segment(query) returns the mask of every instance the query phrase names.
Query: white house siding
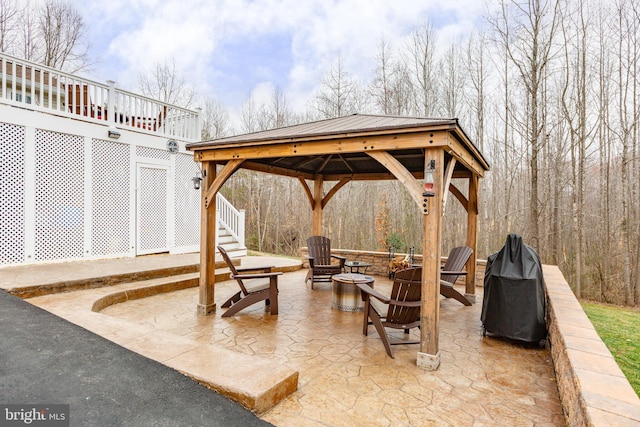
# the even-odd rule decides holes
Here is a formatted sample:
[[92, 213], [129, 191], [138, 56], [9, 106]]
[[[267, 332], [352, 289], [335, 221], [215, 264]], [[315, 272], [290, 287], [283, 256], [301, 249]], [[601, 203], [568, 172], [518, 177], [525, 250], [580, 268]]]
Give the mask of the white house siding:
[[[191, 153], [184, 150], [185, 141], [179, 141], [179, 153], [170, 153], [166, 148], [167, 138], [120, 129], [120, 139], [112, 139], [107, 136], [107, 126], [0, 104], [0, 266], [72, 260], [132, 256], [141, 252], [139, 223], [154, 231], [161, 241], [150, 245], [173, 253], [197, 251], [199, 247], [199, 222], [200, 192], [193, 189], [191, 179], [199, 171]], [[148, 210], [140, 209], [140, 195], [151, 196]], [[140, 169], [148, 182], [138, 182]], [[164, 207], [162, 213], [155, 209], [155, 205]]]

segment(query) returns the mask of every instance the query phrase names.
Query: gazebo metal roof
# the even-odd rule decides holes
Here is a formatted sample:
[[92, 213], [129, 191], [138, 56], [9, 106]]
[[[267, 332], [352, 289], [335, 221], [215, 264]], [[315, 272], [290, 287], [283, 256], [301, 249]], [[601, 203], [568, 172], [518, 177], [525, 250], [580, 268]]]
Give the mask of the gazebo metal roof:
[[[469, 152], [481, 175], [490, 167], [480, 152], [461, 129], [456, 118], [428, 118], [353, 114], [348, 116], [318, 121], [188, 144], [186, 148], [199, 152], [205, 149], [228, 150], [250, 147], [270, 147], [290, 143], [300, 144], [321, 141], [338, 142], [357, 138], [366, 142], [368, 137], [372, 143], [382, 136], [398, 140], [398, 146], [391, 150], [393, 155], [406, 169], [417, 177], [421, 177], [424, 167], [424, 142], [403, 144], [398, 135], [418, 135], [428, 131], [450, 131], [452, 136]], [[243, 165], [244, 168], [311, 179], [319, 174], [323, 175], [325, 181], [339, 180], [345, 177], [352, 179], [396, 179], [382, 164], [365, 153], [366, 149], [376, 149], [365, 145], [355, 152], [341, 147], [332, 152], [298, 154], [291, 156], [270, 155], [266, 148], [260, 156]], [[459, 163], [454, 167], [457, 172], [466, 170], [464, 163]], [[446, 153], [446, 163], [452, 154]]]

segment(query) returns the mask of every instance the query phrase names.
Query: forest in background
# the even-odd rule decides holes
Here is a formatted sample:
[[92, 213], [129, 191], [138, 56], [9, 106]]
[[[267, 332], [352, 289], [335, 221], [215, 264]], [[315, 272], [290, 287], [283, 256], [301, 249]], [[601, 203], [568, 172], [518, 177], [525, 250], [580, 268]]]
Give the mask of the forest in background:
[[[358, 113], [429, 117], [455, 117], [492, 167], [480, 184], [478, 257], [483, 258], [501, 248], [508, 233], [518, 233], [540, 254], [544, 263], [558, 265], [578, 297], [634, 306], [640, 303], [640, 155], [638, 146], [640, 107], [638, 59], [640, 55], [640, 13], [638, 3], [631, 0], [592, 1], [582, 0], [497, 0], [488, 2], [482, 30], [452, 44], [439, 41], [431, 22], [420, 22], [405, 45], [392, 46], [381, 32], [377, 52], [371, 52], [377, 63], [371, 81], [360, 81], [347, 70], [344, 59], [337, 56], [303, 111], [292, 111], [285, 93], [276, 88], [267, 103], [249, 97], [243, 105], [240, 120], [231, 120], [227, 108], [212, 98], [201, 98], [176, 72], [175, 63], [158, 64], [150, 74], [139, 76], [139, 91], [148, 96], [185, 107], [203, 107], [203, 140]], [[353, 182], [342, 188], [327, 205], [324, 216], [325, 233], [337, 248], [387, 251], [391, 243], [402, 253], [412, 247], [421, 254], [421, 213], [398, 182]], [[222, 193], [247, 214], [247, 247], [260, 251], [296, 255], [311, 231], [311, 210], [298, 180], [239, 170], [223, 187]], [[0, 0], [0, 51], [71, 72], [82, 72], [91, 66], [83, 36], [86, 31], [80, 13], [64, 1], [48, 0], [38, 5], [21, 5], [13, 0]], [[446, 206], [443, 234], [443, 253], [465, 242], [466, 214], [453, 197]]]
[[[540, 254], [544, 263], [558, 265], [579, 297], [616, 304], [637, 305], [640, 301], [639, 268], [640, 248], [640, 163], [638, 139], [640, 84], [637, 61], [640, 54], [640, 13], [636, 2], [622, 0], [612, 2], [532, 1], [502, 1], [486, 18], [485, 30], [448, 46], [439, 43], [429, 22], [417, 26], [409, 45], [392, 47], [381, 38], [376, 56], [377, 66], [372, 81], [362, 82], [352, 77], [339, 57], [328, 70], [317, 93], [304, 113], [289, 111], [285, 94], [274, 91], [271, 102], [258, 105], [251, 98], [243, 105], [241, 129], [232, 130], [238, 134], [309, 121], [359, 113], [441, 117], [456, 117], [492, 167], [481, 181], [478, 254], [481, 259], [502, 248], [507, 234], [515, 231]], [[338, 192], [324, 210], [325, 233], [337, 248], [387, 251], [391, 243], [401, 252], [413, 247], [421, 254], [421, 213], [398, 182], [352, 182]], [[311, 231], [311, 211], [300, 184], [296, 180], [242, 171], [233, 175], [222, 191], [237, 207], [247, 210], [248, 247], [262, 251], [297, 255]], [[446, 205], [443, 235], [443, 253], [466, 241], [466, 214], [454, 197]], [[208, 139], [229, 134], [231, 129], [225, 128], [225, 115], [210, 107], [205, 121]]]

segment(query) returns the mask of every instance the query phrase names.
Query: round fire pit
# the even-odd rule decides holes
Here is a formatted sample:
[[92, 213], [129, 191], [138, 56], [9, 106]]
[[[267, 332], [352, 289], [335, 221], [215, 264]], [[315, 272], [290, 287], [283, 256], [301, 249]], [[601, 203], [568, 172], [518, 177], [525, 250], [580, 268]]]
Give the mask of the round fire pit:
[[332, 276], [332, 308], [347, 312], [362, 312], [364, 307], [364, 302], [362, 298], [360, 289], [354, 283], [366, 284], [373, 288], [374, 282], [374, 277], [353, 273], [344, 273]]

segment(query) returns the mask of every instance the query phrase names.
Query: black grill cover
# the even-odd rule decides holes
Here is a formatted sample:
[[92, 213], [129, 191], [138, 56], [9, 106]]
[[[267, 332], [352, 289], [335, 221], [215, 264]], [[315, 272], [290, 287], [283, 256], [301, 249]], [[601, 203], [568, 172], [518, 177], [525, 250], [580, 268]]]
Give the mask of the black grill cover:
[[488, 257], [484, 281], [484, 294], [481, 318], [485, 330], [498, 336], [528, 342], [534, 342], [546, 339], [547, 333], [545, 319], [545, 294], [542, 270], [540, 259], [536, 251], [522, 242], [521, 236], [514, 234], [509, 234], [506, 240], [505, 245], [500, 251]]

